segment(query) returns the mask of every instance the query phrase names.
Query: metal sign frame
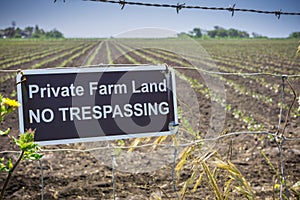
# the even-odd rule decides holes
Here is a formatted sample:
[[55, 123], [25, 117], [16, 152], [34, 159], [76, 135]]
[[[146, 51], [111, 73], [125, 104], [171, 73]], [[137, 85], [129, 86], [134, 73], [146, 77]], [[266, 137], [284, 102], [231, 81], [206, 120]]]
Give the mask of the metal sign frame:
[[89, 142], [100, 141], [113, 140], [135, 138], [142, 137], [146, 137], [168, 135], [176, 133], [177, 129], [173, 127], [178, 125], [177, 102], [176, 93], [176, 89], [175, 74], [173, 69], [165, 66], [145, 65], [124, 65], [122, 66], [118, 65], [117, 67], [108, 65], [103, 65], [103, 67], [81, 68], [57, 68], [49, 69], [27, 70], [22, 71], [22, 73], [18, 73], [17, 78], [17, 83], [21, 83], [17, 85], [17, 90], [18, 100], [21, 106], [19, 108], [19, 120], [20, 132], [23, 133], [25, 132], [25, 128], [24, 111], [25, 107], [24, 103], [26, 103], [24, 99], [22, 87], [24, 88], [23, 84], [26, 84], [26, 80], [23, 80], [24, 77], [29, 78], [33, 75], [57, 75], [78, 74], [91, 73], [95, 73], [118, 72], [138, 72], [161, 71], [166, 71], [170, 74], [171, 88], [168, 89], [172, 91], [172, 98], [173, 102], [171, 102], [173, 106], [172, 110], [173, 120], [169, 122], [169, 130], [167, 131], [152, 132], [140, 133], [125, 134], [119, 135], [112, 135], [108, 136], [104, 135], [93, 137], [84, 137], [61, 139], [50, 140], [40, 141], [35, 141], [40, 145], [51, 145], [72, 143], [83, 142]]

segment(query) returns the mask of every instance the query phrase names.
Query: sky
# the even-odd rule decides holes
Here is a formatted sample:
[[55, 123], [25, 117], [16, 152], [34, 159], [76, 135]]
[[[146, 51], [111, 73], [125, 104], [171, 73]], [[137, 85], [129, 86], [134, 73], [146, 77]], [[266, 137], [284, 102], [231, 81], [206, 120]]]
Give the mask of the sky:
[[[57, 0], [56, 4], [53, 0], [0, 0], [0, 30], [12, 26], [12, 21], [15, 21], [17, 27], [23, 28], [37, 25], [47, 31], [49, 31], [55, 28], [62, 32], [65, 37], [111, 37], [132, 30], [152, 27], [162, 29], [174, 31], [178, 33], [183, 32], [187, 32], [196, 27], [206, 30], [212, 30], [215, 25], [227, 28], [233, 28], [245, 31], [251, 34], [253, 32], [270, 37], [286, 37], [293, 32], [300, 31], [300, 16], [281, 16], [279, 20], [275, 15], [236, 12], [232, 18], [230, 11], [211, 11], [191, 9], [183, 9], [177, 14], [176, 9], [168, 8], [145, 7], [126, 5], [122, 11], [120, 5], [98, 2], [79, 0]], [[187, 5], [193, 5], [219, 7], [228, 7], [236, 4], [235, 8], [242, 8], [275, 11], [281, 10], [287, 12], [300, 12], [300, 0], [207, 0], [125, 0], [127, 1], [157, 3], [173, 4], [184, 3]]]

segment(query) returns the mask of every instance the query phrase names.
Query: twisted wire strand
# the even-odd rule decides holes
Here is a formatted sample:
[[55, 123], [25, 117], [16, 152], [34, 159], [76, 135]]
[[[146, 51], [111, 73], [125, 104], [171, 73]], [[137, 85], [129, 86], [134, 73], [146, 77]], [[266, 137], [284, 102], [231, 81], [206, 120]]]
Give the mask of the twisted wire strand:
[[232, 13], [232, 17], [234, 14], [234, 12], [246, 12], [264, 14], [271, 14], [275, 15], [279, 20], [282, 14], [283, 15], [300, 16], [300, 12], [283, 12], [281, 9], [276, 11], [259, 10], [255, 9], [235, 8], [235, 3], [233, 6], [227, 7], [218, 7], [198, 6], [199, 5], [193, 6], [189, 5], [185, 5], [185, 3], [181, 4], [177, 3], [178, 4], [164, 4], [154, 3], [134, 2], [122, 0], [117, 1], [115, 0], [83, 0], [85, 1], [89, 1], [106, 3], [117, 4], [121, 5], [121, 9], [124, 9], [125, 5], [131, 5], [149, 7], [169, 8], [173, 8], [176, 9], [177, 13], [182, 9], [192, 9], [207, 10], [224, 11], [228, 11]]

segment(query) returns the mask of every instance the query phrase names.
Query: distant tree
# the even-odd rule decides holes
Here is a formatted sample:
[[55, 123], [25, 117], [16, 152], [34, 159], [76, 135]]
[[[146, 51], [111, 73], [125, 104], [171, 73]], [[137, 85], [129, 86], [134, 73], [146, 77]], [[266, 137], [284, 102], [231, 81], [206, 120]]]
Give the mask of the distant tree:
[[207, 32], [208, 36], [213, 37], [211, 38], [220, 37], [227, 37], [228, 35], [225, 29], [219, 26], [214, 26], [214, 30], [211, 30]]
[[15, 29], [15, 32], [13, 37], [16, 38], [21, 38], [22, 36], [22, 31], [19, 27]]
[[245, 32], [247, 31], [242, 31], [240, 32], [239, 33], [239, 37], [242, 38], [249, 38], [250, 37], [249, 33]]
[[32, 36], [34, 29], [34, 27], [31, 27], [29, 26], [24, 29], [24, 30], [28, 35], [30, 38]]
[[300, 38], [300, 32], [294, 32], [290, 34], [289, 37], [290, 38]]
[[202, 37], [202, 33], [200, 28], [194, 28], [193, 31], [193, 36], [198, 37], [198, 38]]
[[33, 38], [40, 38], [44, 37], [46, 32], [42, 29], [38, 27], [40, 26], [36, 25], [34, 29], [34, 33], [32, 35]]
[[207, 35], [212, 38], [215, 38], [217, 34], [217, 31], [215, 30], [209, 30], [208, 32], [207, 30]]
[[228, 37], [228, 31], [224, 29], [215, 30], [217, 31], [217, 32], [216, 36], [219, 37]]
[[225, 28], [218, 26], [214, 26], [215, 31], [216, 30], [220, 30]]
[[214, 30], [207, 31], [207, 35], [212, 38], [217, 38], [215, 37], [222, 38], [228, 38], [226, 37], [233, 38], [249, 38], [249, 34], [245, 31], [241, 31], [233, 28], [229, 29], [228, 30], [218, 26], [216, 26], [215, 25]]
[[[231, 29], [226, 29], [222, 27], [218, 26], [214, 26], [214, 29], [212, 30], [202, 30], [199, 28], [195, 28], [187, 33], [182, 33], [179, 35], [185, 35], [183, 34], [193, 37], [200, 37], [204, 39], [205, 38], [244, 38], [248, 38], [251, 36], [245, 31], [241, 31], [236, 29], [230, 28]], [[255, 37], [258, 34], [254, 33], [253, 33]]]
[[40, 33], [41, 35], [45, 35], [47, 33], [42, 29], [40, 29]]
[[62, 38], [64, 37], [63, 34], [56, 29], [54, 29], [48, 32], [46, 32], [37, 25], [34, 27], [29, 26], [22, 30], [21, 28], [17, 27], [9, 27], [5, 29], [0, 29], [0, 38]]
[[0, 30], [0, 38], [4, 38], [5, 36], [4, 30]]
[[183, 32], [180, 33], [176, 35], [179, 37], [190, 37], [191, 35], [187, 33]]
[[253, 34], [251, 34], [253, 38], [267, 38], [267, 36], [264, 36], [254, 32], [251, 33]]
[[232, 29], [232, 28], [227, 31], [228, 32], [228, 36], [233, 38], [238, 37], [239, 37], [239, 31], [235, 29]]
[[5, 29], [4, 30], [4, 34], [7, 38], [11, 38], [14, 37], [15, 33], [15, 29], [13, 27], [9, 27]]
[[42, 36], [42, 35], [38, 33], [34, 33], [34, 35], [33, 33], [31, 37], [34, 38], [41, 38]]
[[49, 38], [64, 38], [63, 34], [57, 30], [55, 29], [52, 30], [48, 32], [46, 32], [46, 37]]
[[15, 33], [19, 33], [19, 35], [22, 31], [22, 29], [20, 29], [19, 27], [15, 29]]
[[38, 25], [35, 25], [34, 31], [35, 33], [39, 33], [40, 30]]

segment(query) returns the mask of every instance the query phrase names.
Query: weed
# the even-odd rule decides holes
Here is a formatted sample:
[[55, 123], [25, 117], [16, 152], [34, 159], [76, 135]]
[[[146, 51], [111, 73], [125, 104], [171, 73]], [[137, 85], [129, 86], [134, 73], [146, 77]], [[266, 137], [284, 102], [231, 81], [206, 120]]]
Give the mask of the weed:
[[[5, 191], [8, 185], [13, 173], [19, 164], [22, 160], [39, 160], [41, 159], [43, 155], [37, 152], [40, 150], [40, 149], [38, 145], [34, 142], [34, 131], [30, 129], [23, 134], [20, 134], [18, 138], [12, 137], [14, 136], [9, 136], [10, 130], [10, 128], [8, 128], [4, 131], [0, 131], [0, 136], [6, 136], [10, 138], [11, 138], [12, 142], [19, 148], [20, 152], [17, 159], [15, 163], [13, 163], [13, 158], [11, 157], [4, 158], [0, 158], [0, 172], [6, 172], [7, 176], [3, 185], [2, 188], [0, 195], [0, 200], [4, 198]], [[15, 108], [19, 106], [19, 104], [17, 101], [7, 98], [3, 98], [1, 94], [0, 97], [0, 122], [2, 122], [6, 115], [7, 115], [15, 110]]]

